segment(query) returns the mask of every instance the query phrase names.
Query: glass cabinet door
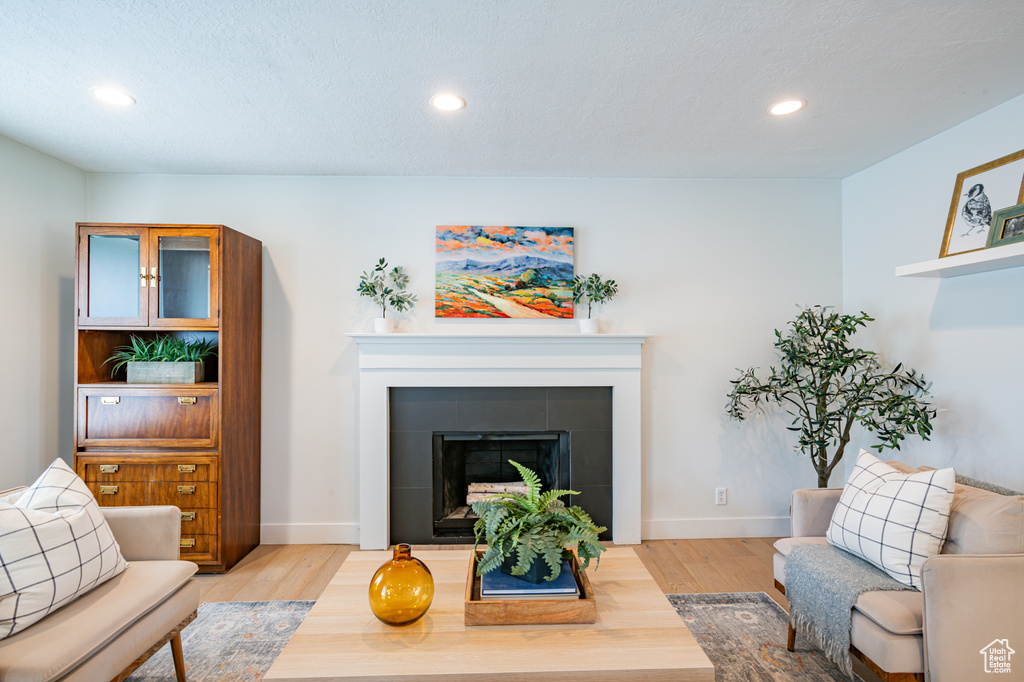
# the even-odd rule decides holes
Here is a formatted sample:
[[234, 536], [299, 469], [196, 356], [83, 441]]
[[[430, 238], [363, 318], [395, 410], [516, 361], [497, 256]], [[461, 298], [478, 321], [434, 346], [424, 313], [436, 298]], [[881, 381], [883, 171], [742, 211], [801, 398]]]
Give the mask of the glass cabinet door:
[[148, 316], [148, 275], [145, 265], [148, 247], [146, 230], [142, 228], [108, 228], [93, 226], [83, 226], [80, 232], [79, 255], [79, 325], [146, 326]]
[[217, 296], [216, 275], [218, 243], [216, 230], [196, 229], [152, 228], [150, 236], [149, 281], [149, 325], [154, 326], [217, 326]]

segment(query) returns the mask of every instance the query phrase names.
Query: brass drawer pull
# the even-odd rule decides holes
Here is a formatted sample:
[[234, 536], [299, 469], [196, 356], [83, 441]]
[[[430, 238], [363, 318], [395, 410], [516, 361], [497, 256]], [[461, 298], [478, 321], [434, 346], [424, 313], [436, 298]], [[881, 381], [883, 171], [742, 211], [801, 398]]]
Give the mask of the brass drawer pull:
[[186, 521], [194, 521], [196, 517], [196, 512], [181, 512], [181, 521], [185, 522]]
[[100, 400], [101, 404], [106, 405], [114, 405], [119, 404], [120, 400], [120, 396], [103, 396]]
[[104, 465], [100, 465], [100, 472], [109, 474], [110, 473], [115, 473], [119, 470], [119, 465], [115, 464], [106, 464]]
[[196, 464], [180, 464], [176, 466], [179, 473], [194, 473], [196, 470]]
[[100, 486], [100, 495], [115, 495], [118, 491], [118, 485], [111, 485], [109, 486]]
[[188, 539], [180, 539], [180, 548], [190, 548], [194, 547], [196, 542], [194, 538]]
[[182, 484], [181, 486], [177, 486], [177, 490], [179, 494], [194, 494], [196, 491], [196, 485], [190, 485], [186, 486]]
[[177, 399], [179, 405], [193, 405], [197, 403], [197, 398], [193, 396], [179, 396]]

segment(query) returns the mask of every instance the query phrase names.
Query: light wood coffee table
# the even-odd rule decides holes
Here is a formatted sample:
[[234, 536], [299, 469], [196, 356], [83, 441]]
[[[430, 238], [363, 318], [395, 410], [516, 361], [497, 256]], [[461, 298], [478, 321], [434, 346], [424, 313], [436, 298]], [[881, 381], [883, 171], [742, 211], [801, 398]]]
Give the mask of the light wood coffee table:
[[386, 680], [448, 682], [459, 680], [515, 682], [521, 680], [673, 680], [714, 681], [714, 668], [632, 549], [621, 547], [607, 549], [597, 570], [592, 565], [588, 572], [597, 600], [597, 623], [585, 625], [464, 626], [464, 597], [470, 550], [413, 551], [431, 570], [435, 583], [435, 597], [428, 613], [416, 623], [403, 627], [387, 627], [373, 616], [368, 604], [368, 584], [375, 570], [392, 556], [390, 551], [352, 552], [264, 678], [268, 681]]

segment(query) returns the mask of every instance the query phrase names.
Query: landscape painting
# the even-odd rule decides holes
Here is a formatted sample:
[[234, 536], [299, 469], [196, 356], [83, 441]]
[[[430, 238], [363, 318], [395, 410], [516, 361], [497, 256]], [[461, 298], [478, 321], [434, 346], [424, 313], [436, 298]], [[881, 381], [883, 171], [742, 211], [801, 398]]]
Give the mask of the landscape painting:
[[574, 230], [568, 227], [466, 226], [436, 226], [436, 259], [435, 318], [540, 318], [561, 319], [573, 317], [572, 291]]

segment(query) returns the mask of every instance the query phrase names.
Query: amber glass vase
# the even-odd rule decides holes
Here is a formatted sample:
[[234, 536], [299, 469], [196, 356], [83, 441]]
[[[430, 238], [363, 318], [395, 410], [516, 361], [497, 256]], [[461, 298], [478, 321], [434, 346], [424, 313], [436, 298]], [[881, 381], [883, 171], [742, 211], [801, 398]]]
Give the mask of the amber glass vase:
[[369, 589], [369, 603], [372, 611], [377, 618], [386, 624], [398, 626], [411, 624], [423, 616], [431, 605], [434, 591], [434, 585], [431, 573], [423, 562], [411, 556], [411, 548], [409, 544], [402, 543], [395, 546], [392, 560], [385, 563], [377, 570], [370, 582]]

